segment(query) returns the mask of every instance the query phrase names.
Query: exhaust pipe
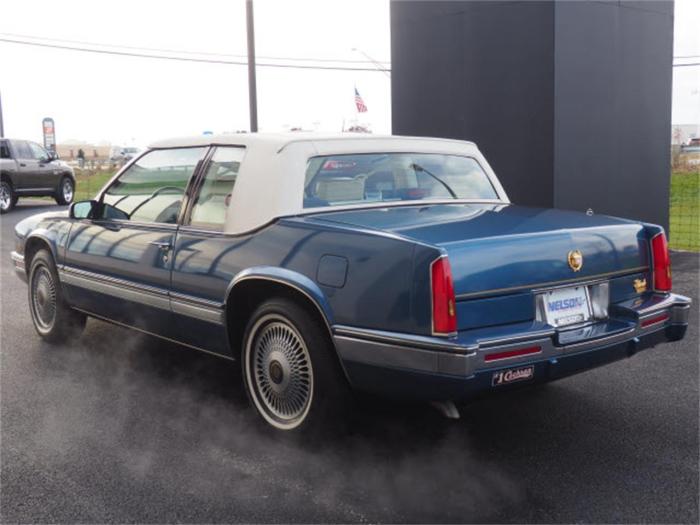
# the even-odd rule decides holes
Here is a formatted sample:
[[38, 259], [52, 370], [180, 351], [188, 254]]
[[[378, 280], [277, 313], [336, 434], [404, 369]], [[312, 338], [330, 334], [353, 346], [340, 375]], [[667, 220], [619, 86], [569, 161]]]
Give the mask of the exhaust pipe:
[[460, 419], [460, 415], [459, 411], [453, 401], [434, 401], [430, 403], [442, 416], [448, 419], [456, 420]]

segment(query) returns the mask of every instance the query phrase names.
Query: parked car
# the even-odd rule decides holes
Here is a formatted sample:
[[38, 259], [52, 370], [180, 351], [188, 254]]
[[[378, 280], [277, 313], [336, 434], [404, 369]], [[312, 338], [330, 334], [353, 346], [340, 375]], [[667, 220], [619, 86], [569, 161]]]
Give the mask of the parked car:
[[131, 160], [136, 157], [140, 154], [142, 150], [137, 147], [128, 147], [118, 148], [112, 148], [112, 153], [110, 157], [110, 161], [125, 163]]
[[0, 213], [5, 213], [11, 210], [16, 204], [19, 197], [30, 196], [52, 196], [58, 204], [65, 205], [70, 204], [73, 200], [75, 189], [75, 178], [72, 168], [60, 160], [56, 154], [31, 141], [10, 139], [0, 139]]
[[662, 342], [681, 339], [686, 332], [690, 299], [671, 293], [671, 270], [665, 234], [660, 226], [599, 215], [512, 205], [487, 161], [472, 142], [407, 137], [272, 135], [198, 136], [158, 142], [106, 184], [95, 200], [74, 203], [68, 213], [46, 213], [25, 219], [16, 225], [17, 249], [11, 254], [17, 274], [28, 282], [30, 313], [38, 334], [49, 342], [69, 342], [79, 335], [88, 316], [109, 321], [239, 363], [244, 386], [257, 413], [276, 430], [312, 428], [346, 403], [350, 389], [436, 403], [454, 415], [454, 402], [476, 394], [553, 380], [632, 355]]

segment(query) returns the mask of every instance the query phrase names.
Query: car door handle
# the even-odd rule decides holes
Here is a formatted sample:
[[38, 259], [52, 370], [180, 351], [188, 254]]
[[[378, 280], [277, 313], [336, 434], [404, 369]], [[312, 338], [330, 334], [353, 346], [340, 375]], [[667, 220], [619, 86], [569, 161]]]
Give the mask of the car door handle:
[[171, 247], [171, 242], [169, 241], [152, 241], [148, 243], [155, 246], [156, 246], [162, 250], [165, 251], [165, 250], [169, 250]]
[[24, 163], [20, 163], [19, 166], [22, 167], [26, 167], [26, 164]]

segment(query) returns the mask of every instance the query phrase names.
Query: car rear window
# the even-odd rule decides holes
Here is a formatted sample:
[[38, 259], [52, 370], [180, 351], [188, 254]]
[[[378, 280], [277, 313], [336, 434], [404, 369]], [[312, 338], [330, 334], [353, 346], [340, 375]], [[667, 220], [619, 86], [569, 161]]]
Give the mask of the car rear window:
[[0, 140], [0, 159], [10, 159], [11, 157], [8, 142], [4, 140]]
[[414, 153], [388, 153], [384, 154], [360, 154], [311, 157], [307, 166], [304, 193], [304, 208], [348, 205], [379, 202], [464, 199], [469, 200], [487, 200], [498, 199], [498, 195], [489, 178], [476, 160], [469, 157], [454, 155]]

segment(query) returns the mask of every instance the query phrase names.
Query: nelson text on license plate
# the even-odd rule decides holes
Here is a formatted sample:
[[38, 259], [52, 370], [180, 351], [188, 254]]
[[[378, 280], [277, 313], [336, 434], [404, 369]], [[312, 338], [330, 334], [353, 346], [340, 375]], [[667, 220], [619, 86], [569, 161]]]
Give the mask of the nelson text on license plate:
[[588, 294], [587, 290], [585, 286], [576, 287], [562, 288], [545, 292], [544, 297], [544, 303], [547, 323], [553, 326], [563, 326], [585, 322], [591, 318], [591, 311]]

